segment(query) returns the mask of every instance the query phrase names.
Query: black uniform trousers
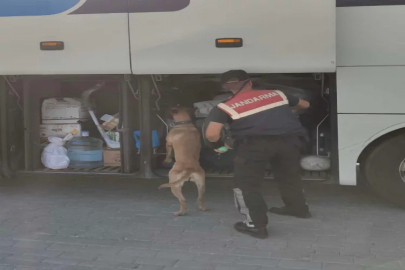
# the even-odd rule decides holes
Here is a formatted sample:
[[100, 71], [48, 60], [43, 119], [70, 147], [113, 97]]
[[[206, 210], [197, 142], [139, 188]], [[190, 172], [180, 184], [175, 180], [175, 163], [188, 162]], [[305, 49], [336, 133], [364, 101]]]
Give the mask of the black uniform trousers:
[[246, 221], [254, 225], [259, 227], [267, 225], [268, 221], [267, 215], [268, 209], [261, 193], [261, 184], [265, 175], [266, 167], [270, 160], [273, 170], [274, 176], [279, 188], [283, 202], [289, 209], [298, 211], [307, 209], [307, 205], [305, 200], [301, 178], [301, 168], [300, 163], [302, 142], [298, 136], [292, 135], [285, 135], [281, 136], [269, 136], [251, 137], [237, 141], [239, 145], [235, 159], [234, 186], [235, 205], [242, 214], [246, 216]]

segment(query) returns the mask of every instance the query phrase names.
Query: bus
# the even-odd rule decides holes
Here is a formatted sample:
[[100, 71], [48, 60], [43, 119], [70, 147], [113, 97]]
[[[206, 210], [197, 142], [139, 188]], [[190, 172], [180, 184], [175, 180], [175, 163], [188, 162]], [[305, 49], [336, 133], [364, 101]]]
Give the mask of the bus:
[[[84, 174], [113, 174], [150, 178], [165, 175], [168, 169], [160, 166], [165, 133], [170, 129], [165, 110], [173, 100], [185, 100], [191, 104], [212, 100], [222, 94], [217, 75], [231, 69], [243, 69], [251, 74], [256, 87], [275, 88], [295, 94], [310, 101], [313, 109], [299, 117], [308, 131], [307, 148], [303, 154], [329, 158], [331, 162], [329, 171], [309, 170], [302, 172], [305, 180], [333, 180], [342, 185], [355, 186], [364, 179], [382, 197], [400, 206], [405, 206], [405, 110], [402, 105], [405, 95], [405, 35], [401, 22], [405, 16], [405, 0], [203, 0], [2, 0], [0, 4], [0, 128], [1, 171], [3, 178], [25, 173]], [[76, 97], [100, 82], [106, 85], [95, 99], [100, 113], [119, 113], [120, 164], [117, 168], [109, 166], [90, 170], [50, 170], [43, 167], [40, 158], [43, 147], [40, 133], [41, 121], [41, 105], [46, 98]], [[231, 157], [219, 157], [203, 148], [201, 160], [209, 176], [232, 177]], [[161, 142], [153, 146], [152, 132], [158, 133]], [[134, 141], [134, 131], [140, 134], [140, 145]], [[269, 164], [268, 179], [272, 176]], [[98, 135], [97, 130], [90, 134]]]

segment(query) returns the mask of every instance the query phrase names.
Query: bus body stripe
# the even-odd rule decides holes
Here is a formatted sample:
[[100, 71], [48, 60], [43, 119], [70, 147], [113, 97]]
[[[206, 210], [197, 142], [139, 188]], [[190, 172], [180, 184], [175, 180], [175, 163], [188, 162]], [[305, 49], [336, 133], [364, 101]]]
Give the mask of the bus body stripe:
[[190, 4], [190, 0], [86, 0], [84, 4], [78, 5], [81, 0], [0, 0], [0, 17], [40, 16], [56, 15], [68, 11], [77, 5], [76, 11], [75, 9], [69, 14], [97, 14], [120, 13], [134, 13], [157, 12], [173, 12], [181, 10], [189, 6]]
[[[119, 13], [133, 13], [156, 12], [172, 12], [179, 11], [188, 7], [191, 0], [88, 0], [82, 5], [78, 5], [81, 0], [0, 0], [0, 17], [36, 16], [56, 15], [68, 11], [77, 5], [77, 9], [69, 14], [96, 14]], [[336, 7], [356, 7], [379, 6], [386, 6], [405, 5], [405, 0], [336, 0]]]

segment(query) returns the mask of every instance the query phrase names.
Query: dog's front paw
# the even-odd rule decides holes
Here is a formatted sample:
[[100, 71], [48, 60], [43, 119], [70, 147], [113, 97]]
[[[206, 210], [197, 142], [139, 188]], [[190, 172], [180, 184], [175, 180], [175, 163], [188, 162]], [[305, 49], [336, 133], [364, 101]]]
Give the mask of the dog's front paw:
[[175, 161], [173, 159], [169, 158], [170, 159], [166, 158], [163, 162], [163, 164], [168, 165], [169, 164], [171, 164]]
[[162, 164], [163, 167], [171, 169], [171, 167], [172, 169], [174, 165], [174, 161], [172, 160], [165, 160]]

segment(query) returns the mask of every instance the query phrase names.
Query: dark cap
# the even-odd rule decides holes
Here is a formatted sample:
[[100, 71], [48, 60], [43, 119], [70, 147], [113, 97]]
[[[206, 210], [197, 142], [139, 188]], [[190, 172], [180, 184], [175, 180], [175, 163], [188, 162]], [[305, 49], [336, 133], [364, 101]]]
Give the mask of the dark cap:
[[227, 72], [226, 72], [221, 75], [221, 84], [230, 84], [237, 83], [248, 80], [249, 79], [249, 75], [243, 70], [231, 70]]

